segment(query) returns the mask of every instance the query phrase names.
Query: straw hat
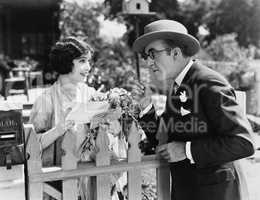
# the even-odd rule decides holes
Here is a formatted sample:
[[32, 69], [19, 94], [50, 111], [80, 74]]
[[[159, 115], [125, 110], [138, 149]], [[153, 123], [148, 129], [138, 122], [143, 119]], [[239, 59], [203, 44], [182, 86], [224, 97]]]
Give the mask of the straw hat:
[[173, 41], [177, 45], [179, 44], [187, 47], [187, 53], [191, 56], [195, 54], [199, 51], [200, 47], [199, 41], [196, 38], [189, 34], [185, 26], [178, 22], [173, 20], [159, 20], [153, 22], [149, 24], [144, 27], [144, 34], [136, 39], [133, 45], [134, 52], [135, 51], [141, 53], [148, 44], [157, 39], [169, 39]]

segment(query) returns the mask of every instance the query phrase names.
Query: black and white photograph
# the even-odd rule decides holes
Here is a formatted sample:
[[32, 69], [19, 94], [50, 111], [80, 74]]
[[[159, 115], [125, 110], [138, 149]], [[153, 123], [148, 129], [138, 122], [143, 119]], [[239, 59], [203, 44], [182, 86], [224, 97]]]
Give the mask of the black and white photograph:
[[260, 0], [0, 0], [0, 200], [260, 200], [260, 169]]

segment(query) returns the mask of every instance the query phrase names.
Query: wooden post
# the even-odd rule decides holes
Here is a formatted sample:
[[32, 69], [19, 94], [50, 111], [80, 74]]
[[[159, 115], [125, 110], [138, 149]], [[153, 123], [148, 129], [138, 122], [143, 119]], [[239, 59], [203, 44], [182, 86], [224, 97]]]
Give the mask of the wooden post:
[[[109, 151], [109, 139], [106, 132], [106, 128], [101, 125], [100, 124], [99, 130], [96, 141], [96, 145], [98, 150], [98, 152], [96, 156], [96, 167], [110, 165], [110, 159], [111, 155]], [[111, 185], [110, 180], [110, 174], [106, 174], [104, 175], [98, 175], [96, 179], [96, 194], [97, 200], [107, 200], [111, 199], [110, 190], [111, 189], [110, 186]]]
[[257, 66], [258, 68], [256, 68], [255, 75], [255, 82], [254, 87], [255, 85], [256, 99], [256, 105], [257, 103], [256, 109], [256, 113], [259, 117], [260, 113], [260, 71], [259, 67]]
[[[133, 121], [130, 129], [129, 132], [128, 140], [130, 148], [129, 147], [128, 154], [128, 163], [141, 162], [141, 152], [138, 145], [140, 141], [141, 137], [137, 125], [135, 121]], [[139, 169], [136, 169], [128, 171], [128, 200], [140, 200], [142, 199], [141, 182], [142, 184], [141, 170]]]
[[[67, 132], [64, 137], [62, 144], [62, 149], [64, 153], [64, 154], [62, 157], [62, 168], [63, 170], [67, 170], [76, 169], [77, 167], [78, 158], [74, 155], [76, 150], [75, 151], [76, 143], [76, 136], [73, 134], [69, 132]], [[63, 180], [63, 184], [62, 182], [63, 188], [63, 200], [77, 200], [78, 198], [78, 193], [77, 184], [78, 180], [76, 179], [71, 179], [67, 180]]]
[[242, 109], [243, 112], [246, 116], [246, 93], [242, 91], [235, 91], [238, 104], [239, 104]]
[[25, 136], [26, 138], [29, 137], [28, 140], [27, 146], [26, 147], [26, 151], [28, 155], [29, 153], [29, 158], [27, 162], [28, 164], [29, 187], [29, 199], [32, 200], [42, 200], [43, 198], [43, 184], [41, 183], [31, 183], [30, 181], [30, 177], [34, 175], [33, 174], [42, 172], [42, 166], [41, 155], [40, 144], [37, 138], [36, 133], [32, 125], [27, 124], [24, 128], [25, 132]]
[[[170, 171], [168, 167], [163, 167], [161, 168], [157, 168], [157, 190], [158, 200], [170, 200], [171, 195], [170, 194]], [[166, 132], [164, 131], [158, 131], [156, 137], [159, 142], [159, 145], [166, 144], [168, 140], [168, 136]], [[158, 128], [160, 129], [158, 130], [164, 130], [162, 129]], [[160, 124], [162, 124], [161, 122]]]

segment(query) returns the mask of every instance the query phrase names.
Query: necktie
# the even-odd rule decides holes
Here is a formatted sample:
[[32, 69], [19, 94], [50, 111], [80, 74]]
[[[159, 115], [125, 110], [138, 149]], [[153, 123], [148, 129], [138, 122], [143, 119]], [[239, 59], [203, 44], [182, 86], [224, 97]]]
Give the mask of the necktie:
[[179, 87], [179, 86], [174, 80], [173, 82], [170, 86], [167, 96], [166, 105], [166, 110], [170, 110], [172, 105], [172, 101], [176, 98], [173, 98], [176, 94]]

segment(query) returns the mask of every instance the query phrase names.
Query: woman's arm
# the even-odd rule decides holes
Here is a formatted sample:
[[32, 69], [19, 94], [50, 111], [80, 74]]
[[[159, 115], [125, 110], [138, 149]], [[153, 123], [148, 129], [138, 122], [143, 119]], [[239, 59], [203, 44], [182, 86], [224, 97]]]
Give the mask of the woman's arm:
[[53, 143], [61, 136], [65, 133], [65, 124], [61, 122], [55, 126], [53, 126], [53, 119], [54, 111], [49, 92], [38, 97], [34, 104], [31, 112], [30, 117], [29, 123], [33, 124], [36, 132], [38, 134], [38, 138], [40, 142], [42, 149], [46, 148]]
[[45, 149], [46, 148], [53, 143], [66, 132], [64, 127], [62, 127], [59, 123], [58, 125], [54, 127], [47, 131], [40, 134], [38, 134], [38, 138], [41, 144], [42, 149]]

